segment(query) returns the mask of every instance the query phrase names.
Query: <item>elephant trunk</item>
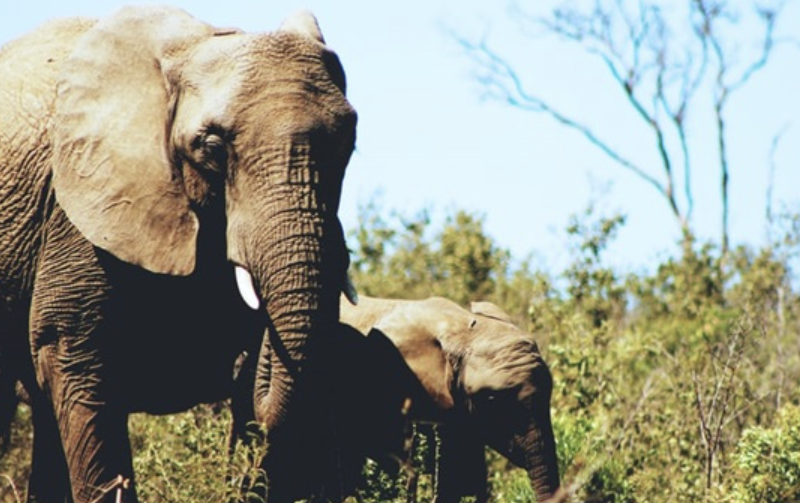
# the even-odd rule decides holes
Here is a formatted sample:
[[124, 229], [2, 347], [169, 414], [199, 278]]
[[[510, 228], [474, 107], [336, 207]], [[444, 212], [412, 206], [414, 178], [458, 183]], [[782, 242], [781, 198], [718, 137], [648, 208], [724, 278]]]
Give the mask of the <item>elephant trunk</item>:
[[552, 378], [548, 369], [542, 361], [542, 366], [539, 371], [540, 376], [536, 379], [540, 389], [533, 412], [533, 416], [526, 433], [521, 439], [525, 460], [525, 465], [538, 502], [560, 501], [560, 483], [555, 442], [550, 413], [550, 400], [552, 384]]
[[[317, 439], [303, 434], [303, 426], [311, 424], [325, 414], [322, 403], [327, 382], [322, 376], [326, 366], [324, 351], [331, 338], [326, 332], [335, 330], [339, 315], [339, 295], [343, 288], [348, 264], [348, 254], [341, 225], [336, 215], [341, 184], [335, 173], [325, 172], [331, 165], [315, 160], [312, 147], [308, 142], [292, 138], [277, 147], [259, 150], [257, 138], [241, 135], [237, 139], [244, 147], [252, 142], [251, 155], [240, 159], [235, 182], [226, 187], [229, 260], [251, 274], [237, 274], [237, 283], [246, 303], [254, 308], [266, 311], [266, 327], [255, 370], [253, 393], [253, 410], [256, 421], [266, 430], [269, 454], [263, 461], [270, 480], [270, 500], [288, 500], [303, 480], [288, 480], [295, 470], [288, 468], [298, 452], [311, 449]], [[245, 276], [252, 292], [243, 292], [241, 276]]]
[[316, 347], [326, 339], [324, 331], [333, 329], [339, 319], [339, 297], [346, 275], [348, 255], [337, 212], [341, 180], [326, 175], [320, 168], [328, 166], [316, 161], [309, 140], [289, 139], [267, 149], [259, 149], [260, 135], [238, 137], [244, 151], [252, 144], [251, 155], [240, 159], [235, 182], [226, 187], [228, 250], [230, 260], [250, 272], [244, 275], [253, 282], [250, 296], [244, 294], [237, 269], [237, 282], [244, 299], [251, 307], [266, 310], [268, 321], [256, 369], [253, 403], [256, 420], [269, 430], [282, 426], [295, 409], [302, 411], [302, 405], [295, 404], [297, 398], [311, 397], [306, 385], [306, 374], [314, 370]]
[[530, 429], [524, 441], [526, 445], [526, 465], [532, 486], [539, 502], [551, 501], [557, 494], [560, 484], [554, 439], [548, 411], [543, 414], [547, 418], [540, 418], [536, 427]]
[[269, 454], [261, 461], [269, 480], [268, 501], [291, 501], [307, 495], [319, 484], [319, 474], [323, 472], [322, 464], [328, 457], [312, 455], [324, 444], [326, 429], [316, 424], [325, 417], [326, 386], [324, 352], [330, 338], [325, 332], [336, 327], [339, 313], [339, 294], [344, 276], [339, 254], [344, 250], [343, 238], [336, 237], [340, 228], [330, 229], [335, 236], [321, 242], [318, 238], [325, 227], [316, 218], [309, 222], [293, 221], [294, 236], [281, 241], [276, 252], [283, 257], [283, 263], [266, 279], [264, 291], [268, 291], [265, 300], [269, 321], [256, 368], [254, 395], [255, 418], [266, 431]]
[[325, 335], [321, 333], [334, 327], [338, 319], [338, 299], [344, 272], [338, 262], [339, 248], [344, 248], [343, 238], [335, 236], [328, 240], [338, 243], [329, 249], [319, 236], [326, 235], [321, 217], [308, 217], [285, 222], [289, 229], [279, 243], [275, 244], [272, 251], [276, 256], [272, 263], [279, 263], [262, 282], [266, 307], [270, 322], [263, 341], [255, 378], [254, 400], [256, 419], [269, 430], [282, 425], [295, 407], [294, 396], [309, 396], [310, 374], [320, 371], [313, 355], [323, 342]]

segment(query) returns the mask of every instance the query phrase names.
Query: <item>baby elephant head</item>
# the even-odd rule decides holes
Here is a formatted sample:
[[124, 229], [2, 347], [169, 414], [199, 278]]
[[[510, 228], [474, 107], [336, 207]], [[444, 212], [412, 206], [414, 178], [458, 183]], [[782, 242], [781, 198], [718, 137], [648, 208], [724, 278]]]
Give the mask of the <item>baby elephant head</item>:
[[[358, 307], [341, 302], [342, 320], [366, 334], [381, 333], [391, 340], [429, 398], [426, 404], [415, 403], [409, 413], [413, 419], [449, 423], [464, 434], [460, 441], [478, 442], [479, 463], [483, 463], [483, 445], [488, 445], [528, 472], [539, 502], [555, 496], [560, 484], [550, 410], [552, 378], [532, 335], [515, 326], [506, 313], [490, 303], [475, 303], [471, 312], [446, 299], [437, 298], [415, 301], [377, 299], [361, 296]], [[468, 460], [459, 460], [460, 465]]]
[[473, 303], [471, 320], [456, 339], [461, 357], [457, 388], [462, 390], [466, 407], [475, 427], [488, 445], [506, 457], [513, 463], [528, 470], [538, 501], [543, 501], [552, 496], [560, 485], [550, 411], [552, 377], [531, 334], [520, 329], [497, 307], [488, 303]]

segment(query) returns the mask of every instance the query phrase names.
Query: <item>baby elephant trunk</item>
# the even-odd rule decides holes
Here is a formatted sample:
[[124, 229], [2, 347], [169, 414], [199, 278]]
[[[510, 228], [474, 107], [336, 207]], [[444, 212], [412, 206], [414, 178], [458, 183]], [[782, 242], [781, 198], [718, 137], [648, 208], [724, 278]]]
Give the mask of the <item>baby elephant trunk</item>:
[[552, 389], [552, 378], [549, 370], [543, 361], [537, 371], [536, 381], [538, 389], [531, 419], [527, 431], [521, 440], [526, 469], [537, 497], [537, 502], [560, 501], [560, 484], [555, 442], [550, 411], [550, 401]]

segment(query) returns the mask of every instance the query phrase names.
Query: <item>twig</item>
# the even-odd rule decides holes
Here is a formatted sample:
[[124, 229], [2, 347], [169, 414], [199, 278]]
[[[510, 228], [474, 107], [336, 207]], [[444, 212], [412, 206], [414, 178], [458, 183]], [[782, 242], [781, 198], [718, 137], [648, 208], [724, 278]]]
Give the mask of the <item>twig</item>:
[[774, 217], [772, 205], [773, 201], [773, 195], [775, 174], [777, 169], [776, 153], [781, 142], [785, 134], [789, 128], [789, 124], [786, 124], [773, 136], [769, 152], [769, 164], [768, 179], [766, 195], [766, 217], [769, 233], [770, 243], [772, 240], [771, 232], [774, 222]]
[[650, 395], [652, 390], [653, 376], [660, 369], [655, 369], [648, 377], [643, 386], [636, 404], [632, 411], [627, 416], [620, 430], [614, 449], [616, 451], [620, 449], [624, 438], [624, 435], [633, 421], [636, 415], [641, 409], [647, 399]]
[[600, 149], [608, 156], [624, 168], [632, 172], [652, 186], [661, 194], [666, 197], [667, 193], [663, 185], [656, 179], [647, 173], [640, 167], [625, 157], [603, 140], [590, 128], [584, 124], [560, 112], [540, 98], [527, 92], [524, 88], [521, 78], [508, 62], [492, 51], [487, 45], [485, 41], [475, 44], [463, 38], [457, 38], [458, 42], [473, 58], [476, 62], [487, 70], [487, 74], [481, 76], [477, 79], [487, 88], [488, 94], [515, 107], [535, 112], [545, 113], [563, 125], [580, 133], [591, 143]]
[[764, 24], [765, 30], [762, 47], [759, 57], [749, 64], [738, 78], [731, 79], [732, 67], [717, 33], [716, 25], [725, 15], [724, 10], [709, 8], [704, 0], [695, 0], [693, 4], [702, 19], [702, 28], [696, 31], [697, 36], [710, 45], [717, 61], [717, 71], [715, 81], [715, 97], [713, 109], [716, 123], [717, 142], [720, 167], [720, 184], [722, 208], [722, 232], [721, 255], [726, 257], [729, 245], [729, 164], [725, 130], [726, 126], [723, 114], [731, 94], [745, 85], [753, 75], [765, 66], [774, 46], [774, 28], [779, 8], [759, 10], [759, 16]]
[[21, 503], [19, 492], [13, 480], [9, 475], [5, 474], [0, 474], [0, 478], [1, 477], [6, 480], [11, 487], [16, 503]]
[[734, 389], [734, 379], [742, 358], [744, 344], [739, 343], [747, 329], [741, 321], [735, 328], [732, 339], [728, 347], [728, 354], [722, 369], [722, 375], [715, 376], [714, 391], [708, 406], [704, 405], [704, 394], [701, 389], [700, 380], [696, 371], [692, 371], [692, 380], [694, 385], [695, 401], [699, 416], [701, 436], [706, 454], [706, 486], [709, 490], [713, 484], [714, 461], [717, 453], [722, 445], [722, 432], [724, 427], [729, 424], [730, 404]]
[[108, 495], [115, 491], [116, 491], [115, 499], [115, 503], [122, 503], [123, 492], [130, 489], [130, 480], [119, 474], [115, 479], [107, 483], [105, 487], [99, 489], [100, 495], [91, 502], [94, 503], [99, 503]]
[[[596, 0], [583, 7], [558, 7], [547, 18], [535, 18], [524, 14], [518, 6], [514, 11], [517, 21], [525, 25], [536, 25], [566, 42], [575, 44], [605, 64], [614, 83], [621, 88], [630, 107], [654, 136], [653, 150], [658, 157], [657, 177], [650, 174], [648, 164], [634, 161], [602, 137], [603, 132], [589, 127], [588, 122], [564, 113], [541, 96], [526, 90], [523, 80], [510, 63], [489, 48], [485, 38], [475, 43], [451, 31], [451, 36], [464, 48], [479, 70], [477, 81], [483, 85], [484, 97], [496, 99], [517, 108], [547, 115], [563, 126], [577, 132], [614, 162], [657, 190], [669, 207], [685, 235], [689, 235], [694, 206], [691, 145], [686, 128], [691, 103], [701, 90], [713, 92], [710, 110], [719, 166], [719, 195], [721, 202], [721, 257], [727, 257], [729, 245], [729, 231], [731, 160], [727, 138], [729, 126], [725, 117], [731, 95], [743, 87], [766, 66], [778, 43], [791, 43], [800, 46], [797, 40], [776, 38], [774, 32], [783, 4], [756, 10], [761, 31], [757, 53], [742, 62], [735, 62], [735, 50], [726, 45], [732, 37], [721, 29], [723, 24], [736, 22], [727, 3], [713, 0], [690, 0], [691, 10], [687, 21], [694, 38], [678, 49], [680, 41], [673, 40], [668, 18], [653, 0], [641, 0], [633, 3], [622, 0]], [[683, 166], [682, 180], [678, 166]]]

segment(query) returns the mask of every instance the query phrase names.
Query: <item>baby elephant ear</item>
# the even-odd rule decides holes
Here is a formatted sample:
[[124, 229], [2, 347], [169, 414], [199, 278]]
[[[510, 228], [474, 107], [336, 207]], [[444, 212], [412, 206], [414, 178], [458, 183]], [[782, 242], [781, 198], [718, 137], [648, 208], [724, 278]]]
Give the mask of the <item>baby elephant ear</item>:
[[429, 329], [415, 317], [413, 312], [410, 313], [400, 309], [387, 316], [375, 325], [374, 329], [384, 333], [396, 346], [406, 363], [435, 404], [442, 410], [448, 410], [454, 408], [454, 399], [451, 391], [454, 375], [453, 369], [445, 352], [440, 342]]
[[485, 301], [471, 302], [471, 311], [472, 313], [492, 318], [511, 324], [513, 324], [513, 321], [509, 315], [498, 306], [490, 302]]
[[198, 222], [189, 205], [180, 174], [174, 164], [169, 148], [169, 135], [175, 93], [169, 78], [169, 69], [178, 56], [201, 40], [214, 34], [213, 28], [196, 20], [181, 10], [163, 7], [128, 7], [99, 22], [81, 38], [63, 67], [58, 89], [53, 130], [53, 183], [58, 201], [73, 224], [95, 245], [123, 260], [157, 273], [187, 275], [194, 271]]

